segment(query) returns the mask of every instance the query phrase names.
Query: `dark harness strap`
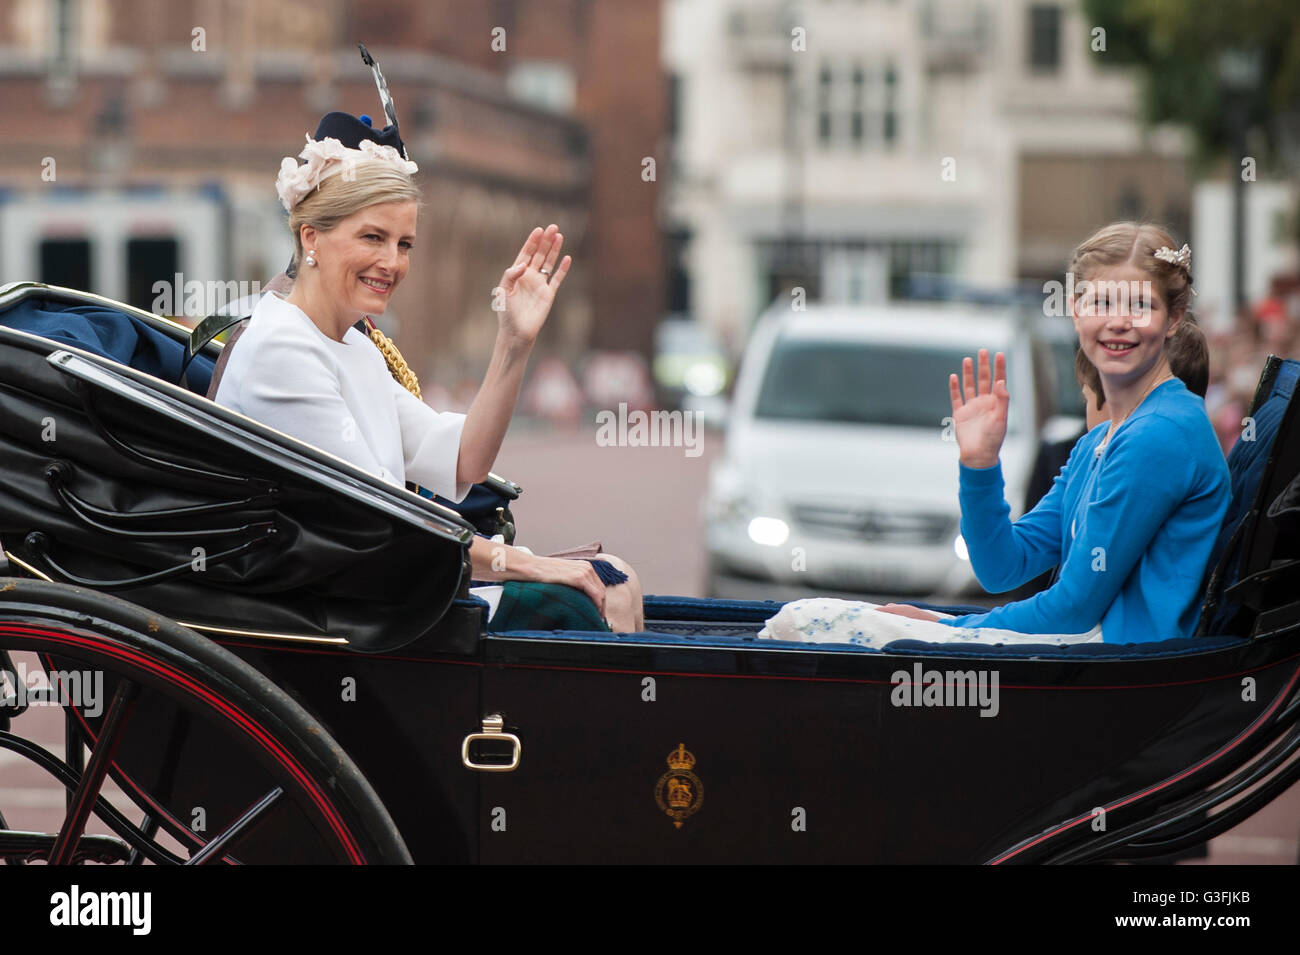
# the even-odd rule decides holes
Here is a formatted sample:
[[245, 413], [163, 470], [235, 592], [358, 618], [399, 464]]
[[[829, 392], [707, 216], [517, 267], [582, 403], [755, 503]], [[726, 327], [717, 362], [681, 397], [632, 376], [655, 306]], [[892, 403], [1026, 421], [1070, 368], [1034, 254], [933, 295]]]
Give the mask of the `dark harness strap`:
[[[251, 319], [243, 318], [228, 323], [208, 337], [208, 341], [221, 331], [237, 322], [237, 326], [222, 349], [214, 366], [210, 384], [206, 396], [210, 400], [215, 400], [216, 395], [227, 364], [234, 346], [239, 338], [248, 327]], [[210, 319], [208, 319], [195, 330], [195, 336], [199, 331]]]

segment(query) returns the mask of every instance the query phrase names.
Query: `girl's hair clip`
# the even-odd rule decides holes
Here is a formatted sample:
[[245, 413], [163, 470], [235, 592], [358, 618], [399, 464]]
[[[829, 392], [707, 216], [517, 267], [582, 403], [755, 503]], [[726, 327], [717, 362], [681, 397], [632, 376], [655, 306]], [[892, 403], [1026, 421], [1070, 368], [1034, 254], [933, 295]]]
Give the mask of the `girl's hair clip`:
[[1166, 246], [1154, 251], [1154, 257], [1190, 270], [1191, 252], [1189, 245], [1185, 244], [1179, 251]]

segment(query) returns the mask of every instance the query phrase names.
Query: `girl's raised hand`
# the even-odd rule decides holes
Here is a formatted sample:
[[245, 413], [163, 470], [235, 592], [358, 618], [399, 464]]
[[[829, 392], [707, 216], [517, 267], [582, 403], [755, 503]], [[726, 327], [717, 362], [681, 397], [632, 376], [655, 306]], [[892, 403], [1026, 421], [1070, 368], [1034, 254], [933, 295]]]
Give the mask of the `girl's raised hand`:
[[964, 358], [960, 387], [956, 373], [950, 376], [950, 392], [954, 432], [959, 448], [961, 463], [972, 468], [988, 468], [997, 464], [999, 452], [1006, 433], [1009, 395], [1006, 384], [1005, 355], [998, 351], [991, 375], [987, 349], [980, 349], [978, 355], [979, 366], [977, 379], [973, 374], [973, 363], [970, 357]]

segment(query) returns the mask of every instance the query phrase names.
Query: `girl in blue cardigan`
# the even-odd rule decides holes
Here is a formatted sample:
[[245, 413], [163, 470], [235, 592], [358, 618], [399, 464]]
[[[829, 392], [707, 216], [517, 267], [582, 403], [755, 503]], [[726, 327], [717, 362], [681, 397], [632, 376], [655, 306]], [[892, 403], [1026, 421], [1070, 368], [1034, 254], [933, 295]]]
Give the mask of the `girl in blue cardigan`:
[[769, 623], [763, 634], [781, 639], [838, 640], [877, 646], [903, 636], [927, 640], [990, 640], [996, 642], [1076, 642], [1090, 639], [1123, 644], [1191, 636], [1197, 622], [1202, 577], [1229, 501], [1229, 472], [1203, 405], [1170, 370], [1168, 351], [1176, 336], [1201, 334], [1186, 315], [1191, 292], [1190, 249], [1174, 250], [1172, 238], [1158, 226], [1123, 222], [1104, 227], [1076, 249], [1070, 265], [1077, 293], [1069, 302], [1081, 350], [1098, 370], [1110, 417], [1079, 440], [1050, 491], [1033, 510], [1012, 523], [998, 455], [1006, 432], [1008, 401], [1004, 355], [997, 353], [991, 370], [987, 350], [964, 360], [961, 380], [953, 373], [949, 385], [960, 464], [961, 529], [977, 579], [989, 592], [1005, 592], [1058, 565], [1058, 579], [1046, 592], [983, 613], [952, 617], [901, 604], [876, 605], [824, 600], [794, 602]]

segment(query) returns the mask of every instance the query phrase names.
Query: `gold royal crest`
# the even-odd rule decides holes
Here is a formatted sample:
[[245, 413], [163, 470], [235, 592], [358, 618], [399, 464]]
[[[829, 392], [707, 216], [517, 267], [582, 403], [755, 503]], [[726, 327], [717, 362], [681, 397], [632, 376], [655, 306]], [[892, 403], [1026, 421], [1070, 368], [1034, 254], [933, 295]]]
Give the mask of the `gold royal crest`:
[[697, 760], [685, 747], [685, 743], [679, 743], [678, 747], [669, 754], [666, 761], [671, 769], [659, 778], [655, 788], [655, 800], [660, 809], [672, 819], [675, 827], [681, 829], [684, 820], [699, 810], [703, 801], [703, 785], [699, 778], [691, 771]]

